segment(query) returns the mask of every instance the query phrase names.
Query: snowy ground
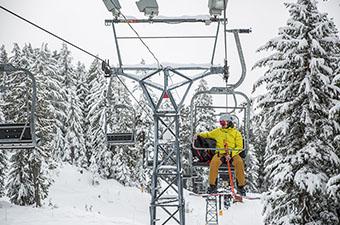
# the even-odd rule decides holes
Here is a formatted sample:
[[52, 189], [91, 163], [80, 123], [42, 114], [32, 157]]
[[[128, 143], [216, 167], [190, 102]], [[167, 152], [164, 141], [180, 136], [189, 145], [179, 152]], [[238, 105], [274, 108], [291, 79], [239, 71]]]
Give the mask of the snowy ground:
[[[42, 208], [24, 207], [16, 206], [8, 203], [7, 199], [0, 198], [0, 224], [3, 225], [107, 225], [149, 225], [149, 209], [150, 195], [142, 192], [138, 188], [125, 187], [114, 181], [101, 180], [99, 186], [92, 186], [90, 183], [90, 175], [86, 172], [80, 173], [78, 169], [74, 167], [66, 165], [59, 172], [54, 184], [51, 188], [49, 197], [46, 199]], [[228, 210], [224, 210], [223, 215], [219, 217], [219, 225], [263, 225], [261, 213], [262, 207], [260, 200], [247, 200], [243, 203], [233, 204]], [[205, 225], [205, 202], [203, 198], [194, 196], [190, 196], [185, 191], [186, 211], [186, 225]]]

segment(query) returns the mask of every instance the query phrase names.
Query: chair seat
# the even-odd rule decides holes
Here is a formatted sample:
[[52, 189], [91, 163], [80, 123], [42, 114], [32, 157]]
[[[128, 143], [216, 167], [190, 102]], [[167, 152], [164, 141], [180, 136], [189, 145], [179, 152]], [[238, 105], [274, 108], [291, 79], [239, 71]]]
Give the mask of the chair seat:
[[30, 149], [35, 147], [35, 146], [32, 142], [32, 141], [15, 142], [15, 140], [11, 141], [5, 142], [0, 141], [0, 149]]

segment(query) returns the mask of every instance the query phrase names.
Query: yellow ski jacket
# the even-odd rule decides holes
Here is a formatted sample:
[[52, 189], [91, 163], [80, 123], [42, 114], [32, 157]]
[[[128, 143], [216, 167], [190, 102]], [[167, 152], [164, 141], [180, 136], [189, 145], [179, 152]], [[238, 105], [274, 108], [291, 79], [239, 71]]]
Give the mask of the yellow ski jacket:
[[220, 127], [211, 131], [199, 133], [198, 136], [205, 138], [210, 138], [216, 140], [216, 148], [220, 150], [216, 150], [216, 154], [218, 152], [222, 154], [227, 152], [223, 150], [225, 147], [225, 143], [227, 143], [227, 147], [231, 152], [232, 150], [232, 157], [240, 153], [243, 149], [243, 141], [241, 133], [235, 128], [224, 128]]

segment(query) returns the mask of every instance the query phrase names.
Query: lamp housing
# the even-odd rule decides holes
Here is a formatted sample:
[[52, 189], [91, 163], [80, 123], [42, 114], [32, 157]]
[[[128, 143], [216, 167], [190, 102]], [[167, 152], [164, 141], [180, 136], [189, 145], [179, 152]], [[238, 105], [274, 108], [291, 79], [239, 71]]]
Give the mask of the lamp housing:
[[139, 0], [136, 4], [140, 12], [142, 12], [147, 16], [154, 17], [152, 16], [158, 15], [159, 11], [159, 8], [156, 0]]
[[217, 16], [221, 15], [223, 10], [225, 10], [225, 6], [227, 5], [227, 0], [209, 0], [208, 4], [209, 10], [210, 15], [213, 16]]
[[103, 0], [104, 3], [108, 11], [112, 12], [112, 13], [114, 17], [118, 17], [120, 14], [121, 5], [120, 4], [118, 0]]

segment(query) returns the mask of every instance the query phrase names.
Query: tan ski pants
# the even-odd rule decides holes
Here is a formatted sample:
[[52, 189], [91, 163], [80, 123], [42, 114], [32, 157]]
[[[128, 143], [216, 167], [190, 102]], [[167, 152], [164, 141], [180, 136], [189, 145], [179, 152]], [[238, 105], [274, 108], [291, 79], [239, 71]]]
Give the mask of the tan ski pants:
[[[209, 180], [209, 184], [212, 185], [216, 185], [216, 181], [218, 174], [218, 170], [222, 163], [221, 158], [225, 156], [225, 154], [215, 154], [212, 159], [210, 163]], [[238, 186], [243, 186], [246, 184], [244, 170], [244, 164], [243, 160], [240, 155], [236, 155], [234, 156], [233, 157], [233, 164], [235, 171], [236, 177], [238, 184]]]

